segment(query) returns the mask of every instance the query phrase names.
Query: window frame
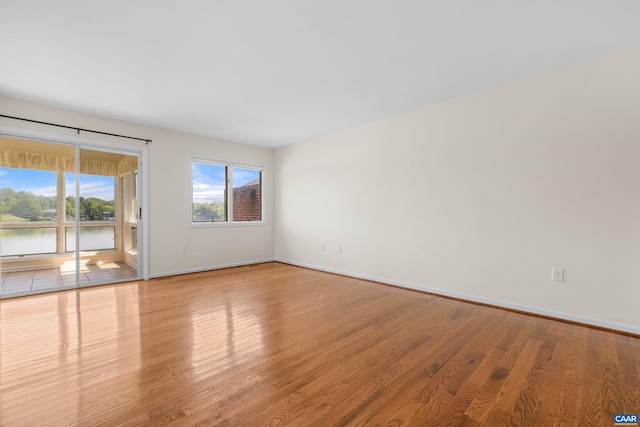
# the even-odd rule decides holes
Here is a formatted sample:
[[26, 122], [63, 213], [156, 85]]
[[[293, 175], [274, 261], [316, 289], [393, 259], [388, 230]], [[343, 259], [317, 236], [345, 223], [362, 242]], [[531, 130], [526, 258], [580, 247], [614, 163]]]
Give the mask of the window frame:
[[[190, 184], [188, 218], [188, 228], [198, 228], [240, 226], [260, 226], [266, 224], [265, 217], [265, 168], [259, 165], [217, 160], [199, 156], [191, 156], [190, 161]], [[225, 207], [226, 221], [207, 222], [193, 222], [193, 212], [194, 182], [193, 178], [194, 166], [195, 163], [200, 163], [225, 167], [226, 174], [225, 199]], [[233, 168], [238, 168], [260, 172], [260, 215], [261, 219], [258, 221], [235, 221], [233, 218]]]
[[[54, 221], [32, 221], [22, 222], [0, 221], [0, 228], [5, 229], [17, 229], [30, 228], [34, 229], [45, 228], [55, 228], [57, 232], [56, 244], [57, 248], [56, 252], [38, 252], [15, 255], [5, 255], [0, 257], [4, 260], [9, 260], [25, 258], [31, 259], [40, 258], [65, 256], [76, 252], [68, 250], [67, 229], [76, 227], [76, 220], [69, 221], [66, 214], [65, 203], [67, 196], [67, 174], [70, 172], [48, 171], [55, 174], [56, 198], [57, 215]], [[115, 215], [113, 220], [78, 221], [77, 225], [81, 228], [94, 227], [114, 227], [114, 248], [91, 249], [79, 250], [78, 253], [83, 254], [91, 252], [99, 252], [103, 253], [116, 252], [120, 251], [119, 243], [117, 239], [118, 233], [118, 227], [120, 226], [118, 209], [122, 209], [117, 202], [118, 180], [114, 177], [113, 187], [114, 186]], [[37, 169], [20, 168], [27, 170], [33, 170], [37, 171]], [[82, 175], [92, 175], [90, 174], [79, 174]]]

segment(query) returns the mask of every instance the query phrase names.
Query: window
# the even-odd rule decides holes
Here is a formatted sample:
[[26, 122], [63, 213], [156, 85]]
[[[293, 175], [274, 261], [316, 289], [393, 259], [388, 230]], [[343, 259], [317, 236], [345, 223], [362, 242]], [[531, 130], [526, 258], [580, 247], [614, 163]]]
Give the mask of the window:
[[57, 172], [26, 169], [0, 167], [0, 177], [2, 177], [2, 189], [0, 189], [0, 212], [2, 222], [51, 222], [57, 219]]
[[57, 253], [58, 231], [55, 227], [57, 220], [57, 172], [4, 167], [0, 167], [0, 176], [3, 188], [0, 189], [0, 221], [3, 225], [0, 235], [0, 257]]
[[[115, 249], [115, 226], [93, 226], [89, 227], [80, 227], [80, 250], [82, 251]], [[66, 227], [66, 252], [75, 252], [76, 248], [76, 227]]]
[[200, 161], [193, 161], [192, 166], [193, 189], [192, 190], [192, 222], [196, 223], [209, 222], [223, 222], [227, 221], [227, 184], [228, 180], [227, 173], [227, 166], [218, 164], [207, 163]]
[[[124, 210], [130, 206], [124, 196], [135, 197], [136, 188], [130, 185], [125, 189], [125, 183], [135, 182], [135, 173], [140, 165], [139, 158], [145, 151], [126, 154], [99, 148], [93, 149], [83, 148], [77, 144], [36, 141], [10, 137], [3, 134], [0, 138], [0, 257], [0, 268], [3, 272], [24, 271], [31, 273], [40, 266], [61, 267], [62, 283], [66, 286], [86, 284], [85, 266], [104, 261], [116, 263], [108, 266], [109, 270], [123, 266], [122, 262], [129, 264], [119, 275], [96, 275], [89, 278], [91, 283], [109, 282], [137, 277], [137, 266], [141, 260], [137, 251], [131, 251], [127, 240], [131, 240]], [[22, 281], [11, 289], [0, 288], [0, 296], [49, 289], [57, 283], [42, 283], [37, 287]]]
[[[0, 174], [4, 188], [0, 188], [0, 221], [5, 228], [1, 231], [2, 244], [0, 248], [1, 257], [59, 253], [58, 241], [62, 242], [63, 252], [74, 252], [76, 248], [75, 227], [70, 226], [75, 220], [76, 209], [75, 186], [75, 174], [22, 168], [0, 167]], [[115, 223], [115, 177], [80, 173], [80, 221], [88, 225], [80, 228], [80, 250], [115, 250], [115, 225], [104, 225], [105, 222]], [[59, 206], [59, 196], [64, 196], [63, 205]], [[63, 182], [64, 194], [59, 182]], [[89, 226], [88, 221], [95, 223]]]
[[192, 159], [192, 191], [191, 224], [226, 224], [259, 222], [263, 221], [262, 184], [263, 169], [255, 167], [234, 165], [229, 163], [218, 162], [201, 159]]
[[[105, 176], [86, 174], [80, 174], [80, 221], [115, 221], [115, 179], [111, 176]], [[75, 221], [75, 215], [76, 211], [75, 202], [75, 173], [66, 173], [66, 186], [65, 211], [67, 221]]]
[[19, 256], [41, 254], [53, 254], [57, 252], [57, 229], [49, 227], [29, 228], [22, 228], [0, 229], [0, 239], [2, 243], [0, 247], [1, 251], [0, 253], [2, 257], [13, 256]]
[[261, 221], [262, 217], [261, 210], [262, 206], [261, 202], [262, 174], [260, 170], [235, 167], [233, 169], [233, 221]]

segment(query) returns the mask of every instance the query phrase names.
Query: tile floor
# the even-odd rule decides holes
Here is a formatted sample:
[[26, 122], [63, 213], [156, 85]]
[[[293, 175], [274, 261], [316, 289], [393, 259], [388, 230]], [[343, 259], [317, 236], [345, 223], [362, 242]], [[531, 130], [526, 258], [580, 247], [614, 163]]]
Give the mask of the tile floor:
[[[26, 293], [75, 287], [75, 265], [54, 268], [3, 273], [0, 288], [0, 295], [22, 294]], [[137, 278], [137, 270], [125, 263], [100, 263], [102, 264], [81, 265], [80, 274], [80, 285], [96, 284], [133, 279]]]

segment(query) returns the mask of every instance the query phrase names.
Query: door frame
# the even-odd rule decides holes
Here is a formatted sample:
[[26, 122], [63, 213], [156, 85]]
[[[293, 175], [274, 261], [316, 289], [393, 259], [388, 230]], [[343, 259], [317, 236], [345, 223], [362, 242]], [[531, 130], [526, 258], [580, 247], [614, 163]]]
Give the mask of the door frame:
[[[148, 227], [148, 172], [148, 146], [143, 142], [134, 142], [127, 144], [114, 141], [109, 136], [104, 139], [90, 138], [78, 135], [50, 132], [32, 129], [0, 125], [0, 136], [12, 137], [42, 142], [70, 144], [80, 148], [94, 149], [130, 153], [138, 155], [138, 207], [142, 214], [138, 219], [138, 277], [145, 280], [149, 280], [149, 264], [148, 260], [149, 254], [148, 238], [149, 234]], [[139, 235], [142, 228], [142, 236]]]

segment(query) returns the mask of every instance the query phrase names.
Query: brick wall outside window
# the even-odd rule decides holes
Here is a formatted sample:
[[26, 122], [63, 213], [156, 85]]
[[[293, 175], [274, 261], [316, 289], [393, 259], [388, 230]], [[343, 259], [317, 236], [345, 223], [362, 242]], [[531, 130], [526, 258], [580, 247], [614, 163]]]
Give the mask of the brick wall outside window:
[[258, 179], [239, 187], [233, 188], [233, 221], [261, 221], [261, 189], [260, 180]]

